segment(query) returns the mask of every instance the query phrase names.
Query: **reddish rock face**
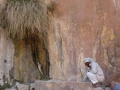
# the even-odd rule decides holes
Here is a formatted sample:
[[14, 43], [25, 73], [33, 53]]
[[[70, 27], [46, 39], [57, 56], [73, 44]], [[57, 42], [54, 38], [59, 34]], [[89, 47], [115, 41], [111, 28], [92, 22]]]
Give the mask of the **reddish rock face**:
[[[120, 33], [120, 18], [119, 20], [120, 12], [120, 0], [51, 0], [49, 1], [54, 1], [56, 4], [55, 11], [52, 18], [50, 19], [53, 21], [50, 26], [50, 30], [48, 34], [48, 38], [49, 46], [48, 51], [49, 49], [50, 69], [50, 77], [64, 80], [80, 82], [84, 75], [86, 71], [85, 65], [83, 63], [83, 59], [87, 57], [93, 58], [96, 62], [97, 61], [102, 68], [104, 72], [106, 77], [106, 81], [110, 81], [110, 77], [112, 77], [112, 80], [117, 79], [119, 83], [120, 80], [119, 77], [120, 74], [116, 72], [120, 72]], [[5, 1], [4, 0], [0, 0], [0, 1], [1, 5], [3, 3], [1, 1]], [[31, 52], [28, 51], [30, 55]], [[40, 45], [39, 42], [38, 45]], [[47, 1], [49, 0], [44, 0]], [[22, 50], [21, 48], [20, 51]], [[18, 60], [19, 61], [20, 57]]]
[[[120, 1], [118, 0], [54, 0], [56, 3], [56, 8], [54, 16], [54, 21], [51, 26], [51, 30], [49, 34], [49, 44], [50, 58], [51, 66], [50, 75], [52, 78], [67, 79], [72, 76], [74, 75], [75, 77], [80, 76], [79, 81], [81, 79], [85, 72], [85, 67], [83, 63], [83, 59], [86, 57], [90, 57], [97, 61], [102, 68], [105, 74], [107, 80], [108, 78], [109, 80], [109, 76], [116, 72], [120, 71], [120, 20], [119, 18], [120, 14]], [[78, 68], [81, 69], [79, 73], [77, 70]]]

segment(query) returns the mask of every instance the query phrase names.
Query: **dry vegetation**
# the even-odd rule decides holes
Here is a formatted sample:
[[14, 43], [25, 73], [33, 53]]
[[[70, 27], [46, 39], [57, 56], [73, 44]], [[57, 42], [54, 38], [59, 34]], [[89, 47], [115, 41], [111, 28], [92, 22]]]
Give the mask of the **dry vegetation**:
[[47, 9], [49, 13], [50, 12], [51, 14], [55, 14], [54, 13], [56, 9], [56, 5], [57, 6], [55, 2], [56, 1], [53, 1], [47, 5]]
[[44, 35], [47, 34], [47, 30], [49, 29], [49, 18], [48, 14], [47, 7], [44, 3], [38, 3], [30, 1], [29, 2], [25, 2], [21, 1], [22, 2], [10, 2], [6, 4], [4, 8], [1, 8], [0, 13], [0, 26], [6, 30], [8, 35], [10, 35], [10, 37], [15, 38], [17, 36], [21, 38], [23, 38], [26, 34], [26, 32], [28, 36], [30, 31], [30, 35], [32, 33], [37, 33], [39, 32]]

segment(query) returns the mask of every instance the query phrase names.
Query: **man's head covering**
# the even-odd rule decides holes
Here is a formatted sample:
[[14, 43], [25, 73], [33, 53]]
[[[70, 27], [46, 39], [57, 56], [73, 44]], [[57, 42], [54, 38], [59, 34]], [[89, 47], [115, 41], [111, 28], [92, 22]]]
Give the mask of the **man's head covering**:
[[94, 62], [94, 60], [90, 58], [85, 58], [83, 61], [84, 63], [89, 62]]

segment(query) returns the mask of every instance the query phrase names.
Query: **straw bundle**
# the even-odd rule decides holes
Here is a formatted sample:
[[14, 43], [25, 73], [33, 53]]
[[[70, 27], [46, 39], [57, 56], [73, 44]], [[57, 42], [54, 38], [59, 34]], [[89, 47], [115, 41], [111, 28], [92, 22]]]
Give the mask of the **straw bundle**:
[[5, 7], [3, 8], [1, 8], [0, 13], [0, 26], [6, 30], [8, 34], [9, 35], [13, 38], [17, 36], [23, 39], [27, 32], [28, 34], [29, 36], [29, 32], [32, 33], [36, 33], [40, 32], [42, 34], [46, 34], [49, 27], [49, 17], [47, 12], [47, 8], [45, 4], [41, 3], [40, 5], [40, 3], [38, 4], [34, 2], [30, 1], [31, 2], [11, 2], [7, 3]]

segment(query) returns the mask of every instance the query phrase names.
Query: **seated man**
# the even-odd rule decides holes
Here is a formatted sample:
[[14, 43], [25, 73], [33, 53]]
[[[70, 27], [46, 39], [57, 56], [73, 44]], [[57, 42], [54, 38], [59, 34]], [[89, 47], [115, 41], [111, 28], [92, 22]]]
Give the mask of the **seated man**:
[[92, 83], [94, 87], [97, 87], [99, 83], [100, 83], [104, 82], [105, 78], [104, 79], [104, 74], [102, 70], [98, 64], [98, 63], [93, 60], [90, 58], [85, 58], [83, 61], [85, 65], [89, 68], [86, 74], [83, 79], [84, 82], [88, 77]]

